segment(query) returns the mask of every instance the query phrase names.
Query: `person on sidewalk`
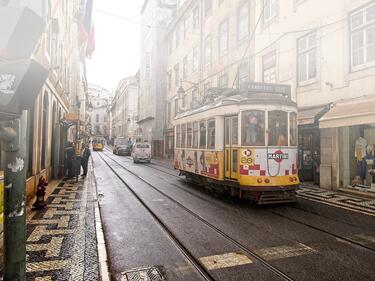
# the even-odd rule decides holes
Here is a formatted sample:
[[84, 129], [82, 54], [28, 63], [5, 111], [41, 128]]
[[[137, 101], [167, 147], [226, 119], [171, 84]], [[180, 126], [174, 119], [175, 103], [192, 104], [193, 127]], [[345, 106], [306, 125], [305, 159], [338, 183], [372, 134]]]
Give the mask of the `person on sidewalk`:
[[82, 156], [81, 164], [83, 169], [83, 173], [82, 175], [84, 178], [87, 174], [88, 168], [88, 162], [91, 155], [91, 152], [88, 145], [84, 145], [81, 156]]
[[73, 162], [73, 157], [75, 154], [74, 144], [70, 142], [65, 150], [66, 156], [66, 165], [68, 172], [68, 177], [69, 179], [73, 177], [73, 172], [72, 167], [73, 169], [72, 160]]

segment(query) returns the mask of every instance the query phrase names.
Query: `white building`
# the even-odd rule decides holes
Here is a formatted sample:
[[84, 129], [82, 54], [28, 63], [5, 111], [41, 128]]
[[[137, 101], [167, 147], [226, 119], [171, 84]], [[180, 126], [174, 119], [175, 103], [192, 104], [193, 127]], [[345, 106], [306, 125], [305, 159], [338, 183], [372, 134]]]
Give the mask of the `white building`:
[[94, 85], [89, 85], [88, 92], [89, 107], [88, 114], [88, 121], [91, 135], [101, 135], [109, 139], [110, 135], [110, 109], [111, 105], [114, 95], [113, 93], [107, 90], [102, 87]]
[[[375, 145], [375, 88], [375, 2], [366, 0], [353, 1], [347, 0], [316, 1], [308, 0], [265, 0], [266, 7], [256, 34], [254, 55], [255, 63], [255, 80], [259, 81], [280, 83], [292, 85], [293, 95], [299, 105], [300, 137], [300, 158], [302, 175], [308, 179], [319, 178], [322, 187], [333, 189], [350, 185], [355, 177], [359, 175], [359, 164], [361, 159], [355, 159], [355, 141], [362, 135], [371, 146]], [[262, 13], [262, 5], [256, 7], [256, 20]], [[371, 177], [367, 176], [367, 185], [371, 184]], [[312, 168], [311, 174], [306, 172]]]
[[138, 121], [141, 140], [152, 143], [153, 155], [159, 157], [163, 157], [163, 133], [165, 121], [165, 112], [164, 107], [165, 103], [166, 83], [166, 63], [167, 45], [165, 41], [165, 31], [168, 20], [169, 21], [174, 10], [176, 1], [145, 0], [141, 13], [142, 17], [141, 46], [140, 86], [139, 99], [139, 116]]
[[127, 77], [129, 78], [122, 79], [119, 84], [114, 97], [112, 105], [112, 138], [122, 138], [129, 139], [132, 141], [136, 141], [138, 134], [138, 127], [137, 123], [138, 119], [138, 104], [139, 84], [138, 77]]

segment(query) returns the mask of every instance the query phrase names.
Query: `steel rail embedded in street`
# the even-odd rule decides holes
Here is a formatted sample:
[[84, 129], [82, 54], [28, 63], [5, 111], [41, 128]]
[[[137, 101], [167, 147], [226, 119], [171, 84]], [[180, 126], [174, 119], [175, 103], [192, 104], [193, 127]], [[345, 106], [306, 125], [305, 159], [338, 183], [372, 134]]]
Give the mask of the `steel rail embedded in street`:
[[[209, 281], [213, 281], [215, 280], [211, 275], [204, 267], [189, 251], [179, 240], [167, 226], [163, 222], [157, 215], [156, 213], [151, 210], [151, 209], [146, 203], [134, 190], [115, 170], [104, 158], [99, 152], [98, 155], [110, 169], [127, 188], [134, 196], [140, 203], [150, 214], [153, 218], [169, 237], [181, 252], [205, 280]], [[106, 155], [109, 158], [120, 166], [121, 165]]]
[[[348, 243], [358, 246], [371, 251], [375, 252], [375, 249], [366, 245], [349, 238], [334, 233], [312, 225], [308, 223], [298, 220], [276, 212], [268, 210], [268, 212], [293, 222], [310, 228], [347, 242]], [[154, 164], [145, 164], [145, 166], [164, 173], [175, 177], [180, 179], [182, 178], [172, 173], [166, 171], [162, 169], [156, 168]], [[146, 180], [141, 177], [128, 169], [124, 167], [122, 167], [149, 185], [156, 189], [153, 185]], [[181, 190], [185, 191], [194, 196], [203, 199], [195, 194], [189, 192], [177, 184], [171, 183], [171, 185], [175, 186]], [[172, 199], [167, 195], [159, 190], [157, 191], [161, 193], [177, 203], [182, 206], [183, 205]], [[287, 206], [294, 209], [300, 209], [292, 205]], [[112, 159], [113, 161], [122, 166], [118, 161]], [[201, 218], [198, 214], [197, 216]], [[308, 212], [311, 213], [313, 212]]]
[[[272, 272], [284, 280], [295, 280], [289, 276], [257, 254], [256, 252], [250, 249], [221, 230], [209, 222], [199, 215], [188, 208], [159, 189], [154, 185], [142, 177], [127, 168], [116, 160], [106, 154], [105, 156], [122, 168], [142, 181], [162, 195], [167, 198], [188, 213], [221, 236], [235, 245], [242, 250], [247, 254], [255, 259], [261, 263], [264, 267]], [[101, 154], [99, 154], [102, 159], [119, 178], [121, 178], [121, 181], [131, 189], [127, 183], [120, 177], [108, 163]], [[144, 202], [142, 201], [144, 206], [151, 212]], [[157, 222], [161, 223], [160, 218]], [[166, 228], [165, 224], [162, 228]], [[136, 192], [132, 191], [133, 195]], [[138, 196], [135, 196], [140, 200]]]

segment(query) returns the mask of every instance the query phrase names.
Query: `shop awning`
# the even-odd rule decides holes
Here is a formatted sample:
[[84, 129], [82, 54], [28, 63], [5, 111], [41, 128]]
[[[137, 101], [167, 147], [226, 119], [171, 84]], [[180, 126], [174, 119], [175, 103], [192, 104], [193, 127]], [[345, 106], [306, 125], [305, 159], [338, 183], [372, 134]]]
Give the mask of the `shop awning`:
[[375, 124], [375, 96], [364, 96], [359, 98], [342, 101], [335, 103], [333, 107], [319, 120], [319, 128], [331, 128], [351, 126], [369, 124]]
[[312, 107], [306, 108], [300, 108], [298, 111], [298, 125], [300, 126], [307, 125], [311, 125], [315, 124], [315, 120], [320, 118], [322, 114], [324, 114], [327, 110], [327, 105], [323, 105], [325, 106]]

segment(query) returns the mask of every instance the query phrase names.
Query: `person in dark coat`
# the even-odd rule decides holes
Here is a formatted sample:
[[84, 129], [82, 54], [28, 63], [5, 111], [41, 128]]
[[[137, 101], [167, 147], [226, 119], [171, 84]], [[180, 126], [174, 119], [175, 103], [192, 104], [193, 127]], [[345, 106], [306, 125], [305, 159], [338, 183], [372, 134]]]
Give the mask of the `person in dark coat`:
[[88, 146], [89, 145], [85, 145], [82, 151], [81, 165], [83, 169], [83, 173], [82, 175], [84, 178], [87, 174], [88, 168], [88, 162], [91, 155], [91, 152]]
[[73, 172], [72, 167], [73, 169], [72, 160], [73, 162], [73, 157], [75, 154], [74, 144], [73, 143], [69, 143], [65, 151], [66, 155], [66, 159], [68, 174], [68, 178], [72, 178], [73, 176]]

